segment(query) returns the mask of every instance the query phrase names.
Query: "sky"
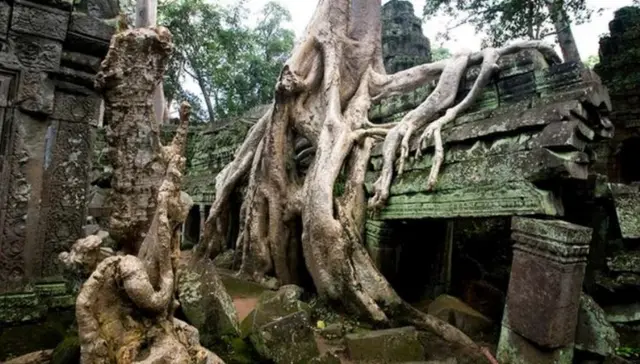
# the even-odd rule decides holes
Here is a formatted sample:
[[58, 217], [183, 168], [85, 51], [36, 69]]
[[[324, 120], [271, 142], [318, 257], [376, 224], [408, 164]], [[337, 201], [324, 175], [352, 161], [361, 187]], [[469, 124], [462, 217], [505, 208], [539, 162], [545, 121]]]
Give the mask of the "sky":
[[[631, 4], [633, 0], [586, 0], [587, 5], [593, 8], [605, 8], [601, 15], [594, 14], [590, 23], [572, 27], [581, 56], [585, 59], [589, 56], [598, 54], [599, 40], [601, 35], [608, 33], [608, 24], [613, 18], [613, 12], [617, 9]], [[436, 41], [436, 34], [444, 29], [448, 19], [439, 19], [432, 19], [427, 22], [423, 23], [423, 31], [432, 43], [432, 47], [444, 46], [453, 52], [462, 49], [480, 50], [481, 36], [476, 35], [472, 26], [463, 26], [450, 33], [451, 40], [442, 44]], [[316, 7], [317, 0], [276, 0], [292, 13], [292, 23], [287, 25], [299, 36], [302, 34]], [[255, 12], [259, 11], [269, 0], [247, 0], [248, 8]], [[422, 17], [422, 10], [427, 0], [410, 0], [413, 4], [417, 16]], [[233, 4], [234, 0], [224, 0], [222, 1]], [[383, 0], [384, 4], [389, 0]]]

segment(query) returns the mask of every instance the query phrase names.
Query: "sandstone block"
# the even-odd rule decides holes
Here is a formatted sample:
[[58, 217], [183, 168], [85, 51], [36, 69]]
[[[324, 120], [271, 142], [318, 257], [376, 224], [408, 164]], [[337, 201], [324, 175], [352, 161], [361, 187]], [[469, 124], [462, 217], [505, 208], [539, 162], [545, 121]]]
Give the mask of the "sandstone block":
[[370, 363], [382, 363], [401, 362], [420, 361], [425, 359], [425, 352], [417, 337], [417, 331], [412, 326], [392, 329], [372, 331], [363, 333], [355, 333], [346, 335], [346, 344], [349, 355], [352, 360]]

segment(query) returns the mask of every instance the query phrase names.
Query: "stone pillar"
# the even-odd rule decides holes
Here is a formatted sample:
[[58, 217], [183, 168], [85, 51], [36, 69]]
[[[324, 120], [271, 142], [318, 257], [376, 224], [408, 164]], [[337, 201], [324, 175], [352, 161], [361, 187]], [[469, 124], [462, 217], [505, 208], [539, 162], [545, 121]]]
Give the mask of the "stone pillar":
[[542, 220], [531, 218], [514, 217], [512, 221], [512, 238], [515, 242], [513, 261], [497, 356], [498, 361], [503, 364], [526, 364], [530, 363], [545, 364], [570, 364], [573, 359], [573, 350], [580, 298], [591, 237], [592, 229], [556, 220]]

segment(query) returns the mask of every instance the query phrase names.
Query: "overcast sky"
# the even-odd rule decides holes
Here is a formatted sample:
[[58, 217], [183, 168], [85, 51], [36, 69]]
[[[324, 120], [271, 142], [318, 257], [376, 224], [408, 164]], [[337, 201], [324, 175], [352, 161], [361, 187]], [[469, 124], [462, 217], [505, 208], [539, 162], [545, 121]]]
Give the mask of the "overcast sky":
[[[608, 24], [613, 17], [613, 11], [623, 6], [630, 5], [633, 0], [586, 0], [589, 7], [596, 8], [602, 8], [606, 10], [599, 16], [595, 13], [590, 23], [572, 27], [581, 56], [585, 59], [591, 55], [597, 55], [599, 38], [603, 34], [608, 33]], [[317, 0], [277, 0], [292, 13], [292, 21], [289, 27], [299, 36], [304, 30], [317, 4]], [[475, 50], [480, 50], [480, 37], [476, 35], [472, 27], [466, 26], [457, 29], [451, 33], [452, 40], [447, 42], [442, 45], [454, 52], [459, 49], [464, 48]], [[433, 19], [423, 24], [424, 33], [431, 41], [434, 47], [439, 46], [436, 41], [436, 34], [443, 29], [447, 19]], [[257, 12], [270, 0], [247, 0], [249, 8], [253, 11]], [[409, 0], [414, 4], [414, 8], [418, 16], [422, 18], [422, 10], [426, 0]], [[235, 0], [223, 0], [223, 2], [231, 3]], [[384, 4], [389, 0], [383, 0]]]

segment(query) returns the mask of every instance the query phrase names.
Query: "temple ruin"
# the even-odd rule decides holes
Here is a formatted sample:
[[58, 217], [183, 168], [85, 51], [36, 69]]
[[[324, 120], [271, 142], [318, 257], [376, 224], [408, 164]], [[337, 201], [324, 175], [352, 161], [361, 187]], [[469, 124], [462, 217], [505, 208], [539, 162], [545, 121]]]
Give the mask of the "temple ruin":
[[[600, 40], [600, 62], [593, 71], [575, 62], [552, 64], [537, 50], [525, 50], [499, 59], [499, 70], [470, 109], [443, 128], [445, 159], [435, 191], [426, 191], [425, 182], [433, 161], [434, 146], [410, 145], [412, 156], [419, 148], [423, 156], [406, 162], [403, 175], [394, 177], [387, 206], [368, 214], [364, 232], [366, 249], [376, 266], [402, 298], [418, 307], [427, 306], [441, 318], [468, 334], [497, 339], [496, 359], [503, 364], [602, 363], [619, 348], [640, 343], [640, 171], [636, 158], [640, 149], [640, 72], [637, 53], [640, 36], [640, 7], [619, 8], [609, 26], [610, 34]], [[86, 0], [72, 6], [67, 1], [17, 1], [0, 3], [0, 98], [0, 361], [41, 349], [53, 349], [67, 336], [78, 286], [66, 276], [57, 256], [79, 239], [95, 233], [112, 216], [108, 196], [116, 185], [106, 149], [108, 129], [103, 123], [104, 99], [94, 88], [95, 77], [108, 50], [118, 10], [114, 3]], [[183, 189], [194, 202], [182, 227], [182, 250], [188, 251], [200, 242], [216, 191], [215, 177], [231, 160], [247, 134], [269, 106], [260, 106], [240, 117], [213, 125], [193, 124], [188, 131]], [[279, 345], [311, 352], [305, 362], [320, 363], [318, 350], [301, 341], [265, 347], [270, 335], [281, 335], [281, 329], [255, 311], [268, 307], [287, 319], [286, 326], [306, 322], [302, 338], [313, 338], [309, 318], [291, 318], [302, 310], [301, 293], [287, 288], [275, 293], [267, 290], [250, 316], [232, 330], [256, 346], [258, 353], [279, 363], [290, 359]], [[394, 0], [383, 5], [383, 48], [386, 71], [394, 73], [431, 60], [430, 44], [410, 2]], [[411, 93], [382, 99], [369, 108], [370, 121], [379, 124], [397, 121], [422, 102], [435, 86], [428, 84]], [[239, 268], [237, 241], [241, 193], [229, 210], [230, 226], [223, 252], [215, 261], [226, 284], [237, 279], [231, 273]], [[383, 165], [380, 144], [373, 151], [364, 180], [369, 195]], [[470, 321], [436, 305], [458, 296], [475, 320]], [[464, 98], [478, 77], [479, 65], [467, 69], [456, 102]], [[412, 328], [392, 332], [416, 347], [417, 357], [426, 355]], [[350, 336], [345, 349], [352, 358], [358, 358], [362, 337]], [[168, 144], [179, 126], [168, 124], [160, 127], [162, 143]], [[38, 331], [31, 343], [18, 340], [31, 330]], [[258, 339], [247, 332], [259, 329], [270, 334]], [[278, 304], [295, 300], [296, 308]]]

